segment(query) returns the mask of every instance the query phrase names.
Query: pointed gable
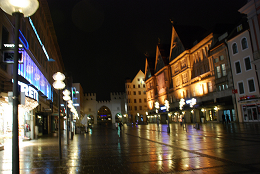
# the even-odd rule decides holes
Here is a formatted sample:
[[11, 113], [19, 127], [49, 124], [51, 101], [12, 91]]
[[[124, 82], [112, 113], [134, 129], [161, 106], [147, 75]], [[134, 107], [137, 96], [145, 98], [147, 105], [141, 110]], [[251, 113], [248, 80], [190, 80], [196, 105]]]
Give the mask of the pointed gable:
[[147, 80], [153, 76], [154, 75], [154, 71], [155, 63], [154, 65], [155, 61], [155, 57], [146, 57], [145, 72], [145, 80]]
[[201, 40], [202, 40], [204, 35], [205, 35], [206, 30], [204, 28], [197, 26], [190, 26], [174, 25], [172, 28], [171, 49], [170, 52], [169, 62], [173, 60], [182, 53], [186, 50], [190, 49], [197, 43]]
[[169, 64], [169, 60], [170, 46], [169, 44], [159, 44], [157, 45], [156, 56], [156, 62], [155, 64], [156, 68], [155, 73], [159, 71], [167, 65]]

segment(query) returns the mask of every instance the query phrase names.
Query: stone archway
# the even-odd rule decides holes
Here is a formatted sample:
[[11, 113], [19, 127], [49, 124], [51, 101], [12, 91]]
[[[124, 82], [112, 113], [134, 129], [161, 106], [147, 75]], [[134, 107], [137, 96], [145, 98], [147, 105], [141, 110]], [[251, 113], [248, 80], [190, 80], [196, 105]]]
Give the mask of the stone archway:
[[98, 110], [97, 119], [97, 123], [112, 123], [112, 115], [110, 110], [107, 106], [103, 106]]

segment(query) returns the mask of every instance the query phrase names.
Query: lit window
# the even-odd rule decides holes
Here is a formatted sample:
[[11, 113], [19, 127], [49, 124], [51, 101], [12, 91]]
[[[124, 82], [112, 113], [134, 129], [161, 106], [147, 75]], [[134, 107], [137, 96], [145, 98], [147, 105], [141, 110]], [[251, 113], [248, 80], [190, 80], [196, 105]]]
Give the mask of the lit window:
[[237, 44], [235, 42], [232, 46], [233, 54], [239, 53], [238, 52]]
[[248, 48], [247, 39], [245, 38], [243, 38], [241, 42], [242, 44], [242, 50], [247, 49]]
[[245, 66], [246, 70], [250, 70], [251, 69], [251, 65], [250, 58], [248, 57], [244, 59]]
[[217, 66], [216, 69], [217, 78], [220, 78], [221, 76], [221, 72], [220, 68], [221, 70], [220, 66]]
[[221, 64], [222, 74], [222, 76], [226, 76], [227, 75], [226, 70], [225, 64]]
[[214, 61], [215, 59], [215, 63], [219, 62], [219, 58], [215, 58]]

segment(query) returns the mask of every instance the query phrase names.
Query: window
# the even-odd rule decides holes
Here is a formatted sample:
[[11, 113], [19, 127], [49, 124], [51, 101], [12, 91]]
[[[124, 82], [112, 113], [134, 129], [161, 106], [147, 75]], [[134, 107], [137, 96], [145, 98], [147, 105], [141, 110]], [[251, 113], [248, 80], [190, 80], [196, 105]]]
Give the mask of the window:
[[227, 75], [226, 70], [225, 64], [221, 64], [222, 74], [222, 76], [226, 76]]
[[219, 58], [216, 58], [214, 59], [215, 63], [219, 62]]
[[135, 85], [133, 85], [133, 88], [135, 88]]
[[134, 99], [134, 103], [136, 103], [136, 99]]
[[137, 106], [134, 106], [135, 110], [136, 112], [137, 110]]
[[180, 80], [178, 76], [176, 79], [176, 87], [180, 85]]
[[183, 73], [185, 74], [182, 74], [183, 79], [183, 83], [189, 82], [188, 81], [187, 73]]
[[143, 88], [145, 88], [145, 84], [143, 84]]
[[224, 56], [222, 55], [219, 57], [220, 61], [224, 60]]
[[239, 82], [238, 85], [239, 90], [239, 94], [244, 94], [244, 87], [243, 82]]
[[243, 38], [241, 42], [242, 46], [242, 50], [247, 49], [248, 48], [247, 39], [245, 38]]
[[181, 60], [181, 68], [185, 68], [186, 66], [186, 58], [185, 58]]
[[138, 84], [138, 88], [140, 88], [140, 84]]
[[179, 71], [179, 66], [177, 62], [174, 66], [174, 71], [175, 73]]
[[142, 101], [143, 100], [139, 99], [139, 103], [142, 103]]
[[142, 106], [139, 106], [139, 110], [142, 110]]
[[236, 74], [242, 73], [241, 72], [240, 62], [238, 61], [236, 62], [235, 63]]
[[134, 95], [136, 95], [136, 91], [134, 91]]
[[147, 101], [145, 97], [144, 101], [146, 104]]
[[239, 53], [238, 52], [238, 50], [236, 42], [235, 44], [234, 42], [232, 46], [233, 54]]
[[246, 71], [251, 69], [251, 66], [250, 59], [251, 58], [247, 57], [244, 59], [245, 67]]
[[212, 86], [212, 82], [207, 82], [208, 90], [208, 92], [212, 92], [213, 91]]
[[252, 79], [248, 80], [249, 93], [250, 92], [255, 92], [255, 88], [254, 81], [255, 80]]
[[220, 78], [221, 77], [221, 73], [220, 66], [217, 66], [216, 69], [217, 78]]
[[138, 94], [141, 95], [141, 91], [138, 91]]

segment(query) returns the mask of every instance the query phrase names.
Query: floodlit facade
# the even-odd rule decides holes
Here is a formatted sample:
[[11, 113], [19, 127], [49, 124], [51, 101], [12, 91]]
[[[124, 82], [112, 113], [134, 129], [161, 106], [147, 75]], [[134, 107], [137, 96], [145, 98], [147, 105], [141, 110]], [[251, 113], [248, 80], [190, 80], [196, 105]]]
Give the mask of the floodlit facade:
[[228, 45], [233, 77], [234, 85], [234, 92], [233, 92], [236, 97], [237, 105], [238, 117], [240, 122], [260, 122], [259, 104], [260, 106], [259, 95], [259, 86], [257, 74], [254, 63], [253, 53], [251, 44], [250, 33], [248, 27], [247, 21], [238, 24], [236, 28], [235, 28], [231, 37], [228, 41]]
[[[18, 78], [21, 92], [21, 96], [25, 96], [21, 100], [18, 111], [19, 119], [19, 136], [20, 140], [29, 140], [48, 133], [53, 132], [57, 129], [58, 101], [57, 91], [54, 90], [52, 86], [53, 80], [52, 75], [57, 72], [64, 72], [64, 66], [62, 60], [50, 14], [49, 8], [46, 0], [39, 0], [39, 8], [33, 16], [21, 19], [20, 33], [19, 35], [21, 59], [18, 69]], [[13, 16], [11, 16], [0, 10], [0, 42], [1, 47], [0, 70], [0, 90], [1, 94], [0, 111], [0, 143], [4, 144], [5, 139], [11, 138], [12, 132], [12, 86], [13, 67], [11, 58], [13, 53], [14, 36], [15, 20]]]
[[[89, 118], [93, 124], [106, 123], [113, 123], [121, 121], [125, 123], [126, 121], [126, 116], [125, 118], [126, 113], [125, 106], [125, 93], [121, 93], [120, 92], [116, 93], [110, 93], [110, 100], [106, 101], [97, 101], [96, 98], [96, 93], [85, 93], [84, 96], [83, 105], [82, 103], [81, 108], [83, 108], [83, 114], [85, 117], [85, 115], [89, 117]], [[79, 121], [83, 118], [81, 117]]]
[[133, 123], [134, 122], [138, 122], [139, 124], [144, 123], [147, 121], [147, 117], [146, 119], [147, 113], [147, 105], [146, 90], [146, 86], [144, 81], [145, 77], [144, 73], [140, 70], [139, 71], [136, 75], [133, 80], [128, 79], [125, 84], [126, 94], [126, 104], [127, 114], [126, 116], [127, 122]]

